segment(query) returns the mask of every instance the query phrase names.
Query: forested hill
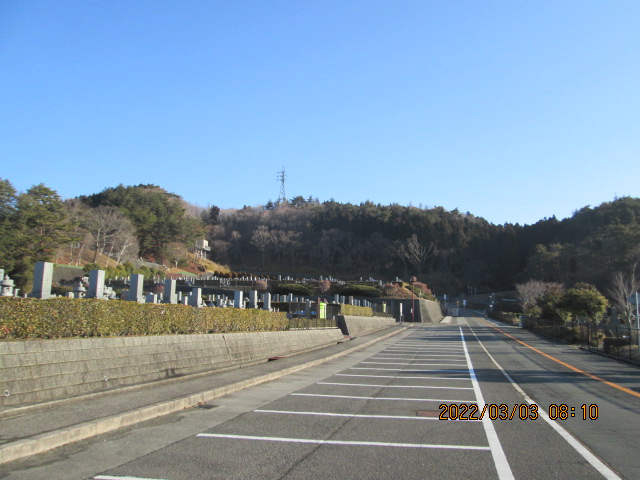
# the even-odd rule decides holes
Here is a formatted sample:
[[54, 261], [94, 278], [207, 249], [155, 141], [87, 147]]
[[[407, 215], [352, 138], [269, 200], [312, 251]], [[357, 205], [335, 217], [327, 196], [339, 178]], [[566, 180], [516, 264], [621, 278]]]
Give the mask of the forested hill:
[[565, 220], [545, 219], [531, 225], [494, 225], [474, 215], [440, 207], [427, 209], [365, 202], [358, 205], [298, 197], [284, 204], [220, 211], [219, 207], [199, 208], [155, 185], [119, 186], [91, 195], [63, 201], [55, 191], [43, 185], [37, 185], [23, 193], [17, 193], [9, 181], [0, 179], [0, 266], [19, 280], [36, 260], [54, 261], [63, 254], [73, 259], [83, 249], [109, 256], [118, 262], [141, 257], [162, 263], [179, 265], [199, 237], [209, 239], [211, 259], [236, 271], [279, 273], [333, 274], [344, 278], [373, 277], [387, 279], [415, 275], [438, 292], [459, 292], [471, 285], [479, 290], [511, 289], [515, 283], [531, 279], [562, 282], [568, 285], [581, 280], [605, 289], [613, 272], [625, 270], [640, 258], [640, 199], [626, 197], [592, 208], [584, 207]]
[[613, 272], [624, 269], [640, 258], [640, 199], [625, 197], [593, 208], [585, 207], [563, 222], [554, 218], [542, 220], [533, 225], [495, 225], [475, 216], [441, 208], [422, 209], [397, 205], [386, 206], [367, 202], [356, 205], [297, 198], [289, 204], [266, 209], [244, 208], [219, 217], [216, 208], [203, 217], [209, 224], [209, 237], [217, 261], [234, 265], [251, 266], [269, 271], [298, 271], [336, 274], [357, 277], [400, 275], [406, 277], [415, 274], [438, 290], [459, 291], [468, 286], [493, 289], [512, 288], [514, 283], [532, 278], [569, 284], [582, 280], [605, 288]]

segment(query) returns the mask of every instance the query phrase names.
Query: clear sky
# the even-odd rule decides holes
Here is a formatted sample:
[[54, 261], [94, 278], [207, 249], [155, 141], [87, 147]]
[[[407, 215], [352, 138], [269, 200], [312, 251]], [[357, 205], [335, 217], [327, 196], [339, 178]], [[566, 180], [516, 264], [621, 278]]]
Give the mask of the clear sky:
[[183, 1], [93, 0], [0, 0], [0, 175], [21, 191], [43, 182], [66, 199], [119, 185], [156, 184], [194, 204], [234, 208], [264, 204], [279, 197], [278, 171], [286, 167], [286, 197], [301, 195], [342, 202], [438, 206], [478, 215], [493, 223], [533, 223], [545, 217], [565, 218], [586, 205], [594, 206], [618, 196], [640, 196], [640, 1], [356, 0], [197, 0]]

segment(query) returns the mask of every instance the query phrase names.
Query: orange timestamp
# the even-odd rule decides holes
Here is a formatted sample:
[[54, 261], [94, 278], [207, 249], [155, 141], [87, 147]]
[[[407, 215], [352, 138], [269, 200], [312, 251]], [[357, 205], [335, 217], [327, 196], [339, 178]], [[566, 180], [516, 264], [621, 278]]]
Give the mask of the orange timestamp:
[[[535, 420], [539, 418], [540, 413], [539, 406], [535, 404], [516, 404], [511, 406], [506, 404], [485, 404], [481, 406], [477, 404], [467, 403], [440, 404], [438, 408], [440, 409], [439, 420], [482, 420], [485, 418], [492, 420], [512, 420], [516, 419], [525, 420]], [[565, 404], [551, 404], [548, 408], [547, 415], [552, 420], [566, 420], [572, 418], [580, 418], [583, 420], [597, 420], [599, 407], [595, 404], [588, 405], [584, 404], [576, 408]]]

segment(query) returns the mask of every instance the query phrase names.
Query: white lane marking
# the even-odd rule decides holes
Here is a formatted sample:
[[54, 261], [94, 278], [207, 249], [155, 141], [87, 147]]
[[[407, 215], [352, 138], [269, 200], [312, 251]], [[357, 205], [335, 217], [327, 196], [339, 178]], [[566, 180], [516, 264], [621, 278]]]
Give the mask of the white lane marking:
[[434, 420], [439, 421], [439, 417], [413, 416], [404, 416], [382, 415], [351, 414], [334, 413], [324, 412], [312, 412], [265, 410], [254, 410], [254, 412], [263, 413], [288, 414], [293, 415], [303, 415], [320, 416], [341, 417], [356, 418], [379, 419], [389, 419], [412, 420], [425, 420], [430, 421]]
[[119, 476], [99, 475], [100, 476], [91, 477], [95, 480], [163, 480], [161, 479], [155, 479], [144, 477]]
[[455, 366], [459, 367], [464, 365], [457, 364], [439, 363], [419, 363], [397, 362], [380, 362], [368, 361], [364, 361], [359, 364], [367, 364], [390, 365], [400, 365], [423, 366]]
[[414, 389], [446, 389], [469, 390], [473, 390], [473, 387], [459, 387], [437, 386], [413, 386], [393, 385], [371, 384], [355, 384], [351, 383], [329, 382], [317, 382], [318, 385], [340, 385], [344, 386], [365, 387], [397, 388]]
[[[486, 414], [481, 421], [490, 446], [492, 455], [499, 479], [503, 480], [514, 479], [514, 477], [492, 422]], [[477, 400], [479, 410], [483, 409], [485, 403], [471, 360], [466, 344], [462, 327], [459, 328], [461, 339], [467, 359], [469, 371]]]
[[433, 380], [443, 380], [448, 381], [452, 380], [463, 381], [470, 381], [470, 378], [454, 377], [442, 377], [420, 376], [400, 376], [402, 377], [387, 375], [373, 375], [351, 374], [335, 374], [335, 376], [359, 377], [370, 378], [391, 378], [404, 380], [405, 379], [410, 379]]
[[386, 368], [364, 367], [350, 367], [349, 370], [374, 370], [389, 371], [412, 372], [431, 372], [454, 373], [464, 373], [468, 374], [470, 372], [467, 370], [439, 369], [413, 369], [391, 368]]
[[407, 346], [408, 347], [398, 347], [396, 346], [387, 348], [383, 351], [399, 350], [400, 351], [416, 351], [420, 352], [427, 351], [442, 351], [457, 350], [462, 351], [463, 349], [462, 347], [451, 345], [453, 344], [445, 344], [441, 345], [433, 345], [425, 346], [420, 348]]
[[337, 395], [321, 394], [299, 393], [292, 393], [291, 396], [306, 396], [311, 397], [334, 398], [356, 399], [373, 400], [405, 401], [432, 402], [464, 403], [477, 403], [476, 401], [455, 399], [435, 399], [413, 398], [384, 397], [371, 397], [357, 396]]
[[[464, 354], [456, 353], [426, 353], [424, 354], [420, 353], [416, 353], [410, 356], [413, 358], [424, 357], [453, 357], [464, 358]], [[391, 355], [395, 357], [405, 357], [408, 355], [405, 353], [387, 353], [381, 352], [374, 355], [374, 357], [378, 355]]]
[[459, 359], [443, 358], [426, 358], [404, 357], [392, 357], [374, 356], [369, 358], [372, 360], [396, 360], [403, 361], [401, 360], [410, 361], [440, 361], [438, 360], [449, 362], [457, 362], [455, 365], [462, 363], [463, 365], [466, 364], [466, 360], [462, 359], [458, 360]]
[[329, 445], [360, 446], [373, 446], [386, 447], [409, 448], [438, 449], [473, 450], [489, 451], [490, 447], [481, 446], [463, 445], [427, 444], [396, 443], [386, 442], [372, 442], [350, 441], [310, 439], [294, 438], [268, 437], [222, 434], [209, 434], [203, 433], [195, 436], [200, 437], [251, 440], [294, 443]]
[[[538, 409], [538, 415], [542, 418], [590, 464], [607, 479], [612, 480], [618, 480], [621, 478], [602, 462], [577, 439], [557, 422], [551, 420], [547, 414], [542, 409]], [[525, 401], [530, 405], [535, 403], [494, 358], [488, 351], [479, 339], [471, 327], [467, 324], [480, 345], [489, 358], [503, 374], [514, 388], [520, 393]]]

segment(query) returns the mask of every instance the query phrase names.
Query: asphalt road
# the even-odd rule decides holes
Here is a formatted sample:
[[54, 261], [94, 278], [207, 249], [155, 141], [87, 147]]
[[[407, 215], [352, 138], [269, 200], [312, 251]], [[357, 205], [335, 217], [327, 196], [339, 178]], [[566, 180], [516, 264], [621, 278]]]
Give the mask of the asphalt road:
[[[476, 318], [449, 318], [439, 325], [421, 325], [343, 358], [220, 398], [207, 407], [188, 410], [16, 462], [2, 479], [143, 479], [166, 480], [207, 479], [481, 479], [561, 479], [640, 478], [640, 462], [636, 453], [640, 433], [640, 370], [581, 350], [544, 340], [518, 328]], [[460, 414], [467, 419], [441, 420], [440, 416], [457, 418]]]

